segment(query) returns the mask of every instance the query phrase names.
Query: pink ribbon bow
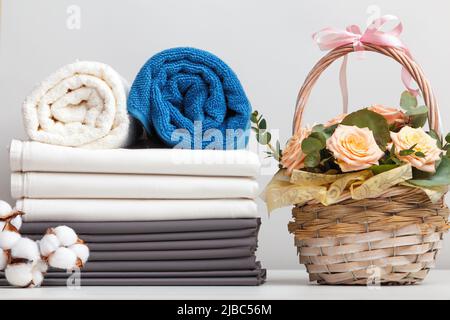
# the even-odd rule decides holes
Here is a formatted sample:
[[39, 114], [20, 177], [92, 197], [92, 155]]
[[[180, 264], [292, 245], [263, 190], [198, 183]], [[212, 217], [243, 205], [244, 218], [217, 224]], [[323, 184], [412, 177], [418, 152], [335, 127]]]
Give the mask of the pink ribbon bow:
[[[338, 47], [350, 44], [354, 46], [355, 51], [364, 51], [364, 44], [371, 44], [389, 47], [394, 47], [402, 49], [407, 55], [411, 57], [409, 50], [399, 38], [403, 28], [402, 24], [396, 16], [390, 15], [385, 15], [374, 20], [362, 34], [360, 27], [356, 25], [348, 26], [345, 30], [328, 27], [323, 29], [318, 32], [313, 34], [313, 39], [317, 44], [321, 50], [326, 51], [334, 49]], [[343, 99], [344, 111], [347, 114], [348, 104], [348, 98], [346, 74], [347, 56], [345, 56], [340, 72], [340, 82]], [[407, 70], [403, 67], [402, 72], [402, 80], [405, 86], [414, 96], [418, 96], [418, 90], [414, 89], [410, 86], [412, 78]], [[399, 21], [392, 29], [382, 32], [381, 28], [390, 21]]]

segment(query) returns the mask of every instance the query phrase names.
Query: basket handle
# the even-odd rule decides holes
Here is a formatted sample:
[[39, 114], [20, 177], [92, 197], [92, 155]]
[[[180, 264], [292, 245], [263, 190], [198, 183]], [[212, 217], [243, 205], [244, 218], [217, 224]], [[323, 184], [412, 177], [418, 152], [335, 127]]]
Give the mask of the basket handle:
[[[410, 74], [417, 84], [422, 93], [425, 104], [429, 108], [428, 119], [429, 127], [441, 136], [440, 127], [440, 118], [438, 106], [436, 100], [429, 83], [419, 65], [402, 50], [394, 47], [387, 47], [370, 44], [364, 44], [363, 49], [367, 51], [377, 52], [385, 55], [399, 62]], [[314, 85], [324, 70], [336, 60], [350, 53], [355, 51], [354, 46], [351, 44], [335, 48], [322, 58], [316, 64], [307, 76], [298, 94], [295, 109], [293, 125], [293, 135], [297, 134], [301, 128], [304, 110], [312, 89]]]

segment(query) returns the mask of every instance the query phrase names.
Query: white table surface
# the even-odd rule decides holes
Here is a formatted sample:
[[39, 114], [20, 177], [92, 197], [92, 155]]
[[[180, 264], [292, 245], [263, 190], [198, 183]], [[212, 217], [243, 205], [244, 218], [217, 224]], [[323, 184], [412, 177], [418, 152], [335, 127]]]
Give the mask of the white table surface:
[[65, 287], [56, 287], [25, 289], [7, 288], [0, 288], [0, 300], [7, 299], [132, 299], [150, 299], [195, 300], [199, 299], [234, 300], [248, 299], [252, 300], [285, 299], [381, 299], [450, 299], [450, 270], [432, 270], [426, 279], [422, 284], [410, 286], [385, 286], [381, 287], [341, 286], [322, 286], [308, 283], [306, 271], [302, 270], [268, 270], [268, 281], [264, 285], [257, 287], [210, 287], [206, 286], [198, 287], [194, 286], [186, 287], [163, 286], [133, 287], [83, 287], [76, 289], [69, 289]]

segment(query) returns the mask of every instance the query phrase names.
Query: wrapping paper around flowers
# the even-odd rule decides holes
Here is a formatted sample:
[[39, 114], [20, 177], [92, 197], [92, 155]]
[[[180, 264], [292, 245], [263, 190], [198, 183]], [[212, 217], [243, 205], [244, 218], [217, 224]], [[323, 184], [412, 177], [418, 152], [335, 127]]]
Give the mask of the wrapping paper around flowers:
[[[351, 173], [341, 174], [331, 174], [313, 173], [295, 169], [289, 177], [284, 169], [279, 170], [274, 176], [264, 191], [262, 196], [266, 203], [269, 213], [278, 208], [294, 205], [303, 205], [310, 201], [316, 201], [321, 203], [326, 206], [340, 202], [350, 198], [357, 200], [377, 197], [383, 193], [388, 189], [396, 185], [406, 185], [412, 187], [417, 187], [406, 182], [412, 178], [412, 169], [410, 164], [406, 164], [397, 168], [375, 175], [369, 170], [365, 170]], [[429, 197], [432, 202], [438, 201], [447, 191], [447, 187], [440, 188], [422, 188]]]

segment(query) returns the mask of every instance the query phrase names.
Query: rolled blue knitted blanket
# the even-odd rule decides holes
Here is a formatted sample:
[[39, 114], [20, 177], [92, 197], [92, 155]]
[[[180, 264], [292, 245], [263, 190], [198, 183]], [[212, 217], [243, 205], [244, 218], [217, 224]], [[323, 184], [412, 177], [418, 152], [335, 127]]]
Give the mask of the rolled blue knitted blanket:
[[128, 98], [128, 110], [130, 114], [141, 122], [150, 137], [157, 135], [164, 144], [171, 147], [198, 149], [235, 149], [244, 148], [248, 141], [250, 122], [251, 107], [240, 82], [235, 74], [224, 62], [214, 55], [208, 52], [193, 48], [174, 48], [160, 52], [149, 59], [141, 69], [135, 79]]

